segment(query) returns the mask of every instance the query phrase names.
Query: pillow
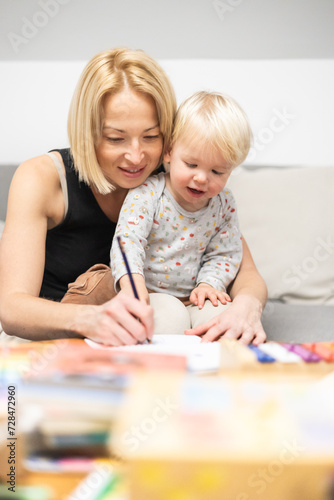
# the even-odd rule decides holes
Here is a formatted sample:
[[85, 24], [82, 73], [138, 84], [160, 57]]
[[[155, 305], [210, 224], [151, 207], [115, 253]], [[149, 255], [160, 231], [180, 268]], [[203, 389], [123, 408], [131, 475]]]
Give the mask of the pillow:
[[334, 226], [332, 219], [334, 212], [334, 167], [283, 167], [279, 168], [271, 167], [240, 167], [232, 173], [228, 183], [236, 199], [241, 230], [250, 248], [259, 271], [267, 283], [270, 299], [278, 299], [290, 303], [315, 303], [334, 304]]

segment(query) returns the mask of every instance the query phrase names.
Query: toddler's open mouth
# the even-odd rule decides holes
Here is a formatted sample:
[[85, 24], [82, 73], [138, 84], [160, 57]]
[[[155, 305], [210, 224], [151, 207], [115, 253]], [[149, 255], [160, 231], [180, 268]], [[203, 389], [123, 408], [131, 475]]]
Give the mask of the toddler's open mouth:
[[191, 194], [196, 197], [202, 196], [205, 192], [201, 190], [198, 190], [193, 188], [187, 187], [187, 188], [190, 193]]

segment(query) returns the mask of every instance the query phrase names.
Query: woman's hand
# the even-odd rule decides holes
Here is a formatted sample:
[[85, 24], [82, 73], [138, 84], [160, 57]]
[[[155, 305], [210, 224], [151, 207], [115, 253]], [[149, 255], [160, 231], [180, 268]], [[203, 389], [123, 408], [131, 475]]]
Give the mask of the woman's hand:
[[131, 345], [144, 342], [147, 339], [152, 339], [154, 327], [153, 318], [153, 311], [152, 307], [121, 291], [117, 296], [102, 305], [96, 306], [82, 306], [76, 317], [75, 323], [72, 327], [81, 335], [99, 343], [112, 346]]
[[223, 292], [214, 288], [210, 285], [203, 282], [198, 285], [191, 293], [189, 298], [190, 302], [202, 309], [204, 305], [205, 300], [209, 299], [214, 306], [218, 306], [218, 299], [223, 305], [231, 301], [230, 296], [225, 292]]
[[223, 312], [208, 322], [190, 330], [186, 330], [184, 334], [193, 335], [203, 335], [202, 340], [206, 342], [214, 341], [221, 337], [228, 339], [239, 339], [241, 343], [248, 344], [252, 342], [255, 346], [262, 343], [267, 339], [261, 323], [262, 305], [260, 301], [253, 296], [239, 294], [232, 302], [230, 306]]

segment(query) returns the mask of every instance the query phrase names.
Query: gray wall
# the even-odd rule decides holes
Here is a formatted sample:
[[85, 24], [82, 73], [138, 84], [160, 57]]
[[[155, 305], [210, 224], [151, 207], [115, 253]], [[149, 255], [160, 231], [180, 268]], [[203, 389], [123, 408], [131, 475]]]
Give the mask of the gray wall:
[[133, 48], [142, 48], [154, 57], [160, 59], [195, 58], [246, 59], [334, 58], [334, 0], [328, 0], [39, 0], [0, 0], [0, 60], [14, 61], [25, 60], [87, 60], [102, 49], [123, 45]]

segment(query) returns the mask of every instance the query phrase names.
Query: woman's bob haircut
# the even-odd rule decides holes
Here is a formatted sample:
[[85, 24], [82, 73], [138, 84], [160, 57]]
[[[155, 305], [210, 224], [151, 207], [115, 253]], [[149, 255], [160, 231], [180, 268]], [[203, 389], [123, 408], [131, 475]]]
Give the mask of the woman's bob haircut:
[[176, 108], [176, 101], [173, 88], [165, 72], [157, 62], [143, 51], [124, 48], [115, 48], [98, 54], [90, 60], [83, 71], [76, 88], [70, 106], [68, 120], [68, 134], [74, 165], [80, 180], [95, 187], [102, 194], [107, 194], [115, 188], [104, 176], [96, 158], [95, 148], [102, 136], [104, 105], [106, 97], [120, 92], [127, 86], [132, 90], [152, 97], [156, 106], [160, 128], [163, 138], [162, 158], [166, 148], [170, 141]]
[[211, 148], [219, 152], [224, 158], [230, 168], [234, 168], [243, 162], [246, 158], [249, 151], [252, 139], [252, 133], [247, 116], [241, 107], [234, 99], [227, 95], [215, 92], [199, 91], [184, 101], [180, 106], [177, 112], [172, 137], [171, 148], [178, 140], [185, 140], [189, 144], [195, 142], [203, 147], [207, 151]]

